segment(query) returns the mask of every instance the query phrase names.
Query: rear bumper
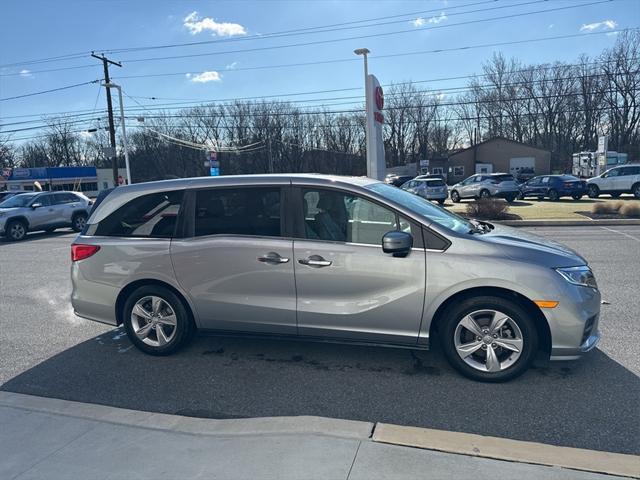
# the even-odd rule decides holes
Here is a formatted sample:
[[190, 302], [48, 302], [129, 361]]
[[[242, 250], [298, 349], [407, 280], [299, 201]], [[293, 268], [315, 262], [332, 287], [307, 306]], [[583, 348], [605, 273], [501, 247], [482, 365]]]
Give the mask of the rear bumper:
[[115, 326], [118, 324], [116, 316], [116, 302], [119, 292], [117, 288], [105, 284], [88, 281], [82, 276], [77, 262], [73, 262], [71, 268], [72, 288], [71, 301], [75, 314], [80, 317], [94, 321]]
[[498, 190], [493, 193], [492, 192], [492, 196], [499, 198], [514, 197], [515, 197], [521, 192], [517, 189], [514, 189], [510, 190]]
[[448, 192], [444, 192], [440, 193], [427, 193], [422, 197], [428, 200], [444, 200], [448, 198]]

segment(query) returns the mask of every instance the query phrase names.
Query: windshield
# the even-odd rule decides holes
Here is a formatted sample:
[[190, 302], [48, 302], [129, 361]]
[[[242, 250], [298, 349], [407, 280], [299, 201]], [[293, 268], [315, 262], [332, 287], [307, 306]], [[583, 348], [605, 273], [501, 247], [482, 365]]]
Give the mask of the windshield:
[[377, 193], [387, 199], [397, 203], [430, 221], [460, 233], [466, 233], [475, 228], [474, 225], [465, 219], [418, 196], [383, 183], [375, 183], [364, 187]]
[[16, 195], [6, 200], [0, 204], [0, 208], [5, 208], [24, 207], [28, 206], [28, 205], [35, 195], [23, 194], [19, 194], [21, 195]]
[[425, 184], [426, 183], [428, 187], [440, 187], [445, 185], [444, 181], [440, 179], [428, 179], [430, 180], [425, 180]]

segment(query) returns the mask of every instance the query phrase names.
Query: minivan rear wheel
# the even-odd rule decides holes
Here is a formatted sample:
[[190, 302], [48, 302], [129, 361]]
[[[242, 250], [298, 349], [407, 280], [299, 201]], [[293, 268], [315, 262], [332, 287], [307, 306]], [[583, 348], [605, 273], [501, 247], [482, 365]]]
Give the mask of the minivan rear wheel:
[[517, 303], [498, 297], [487, 296], [471, 298], [451, 306], [444, 314], [443, 321], [439, 329], [441, 345], [449, 363], [462, 374], [472, 379], [487, 382], [502, 382], [510, 380], [520, 375], [527, 370], [534, 358], [538, 347], [538, 337], [532, 315]]
[[131, 294], [125, 303], [123, 313], [123, 325], [130, 340], [139, 350], [152, 355], [167, 355], [173, 353], [186, 344], [191, 337], [193, 326], [191, 318], [181, 299], [173, 292], [165, 287], [157, 285], [141, 286]]

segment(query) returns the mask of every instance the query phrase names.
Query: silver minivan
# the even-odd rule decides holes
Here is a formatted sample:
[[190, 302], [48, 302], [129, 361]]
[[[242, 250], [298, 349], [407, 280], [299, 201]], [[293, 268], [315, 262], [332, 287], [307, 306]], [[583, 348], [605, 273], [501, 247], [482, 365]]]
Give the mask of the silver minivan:
[[234, 176], [172, 180], [117, 187], [95, 210], [72, 246], [72, 304], [78, 316], [113, 325], [123, 325], [134, 346], [147, 353], [158, 355], [170, 354], [185, 344], [196, 330], [276, 335], [314, 340], [375, 344], [425, 350], [436, 338], [451, 365], [466, 376], [483, 381], [505, 381], [523, 373], [535, 358], [574, 359], [597, 345], [600, 293], [586, 260], [567, 247], [518, 230], [485, 222], [468, 221], [413, 194], [372, 179], [302, 174]]

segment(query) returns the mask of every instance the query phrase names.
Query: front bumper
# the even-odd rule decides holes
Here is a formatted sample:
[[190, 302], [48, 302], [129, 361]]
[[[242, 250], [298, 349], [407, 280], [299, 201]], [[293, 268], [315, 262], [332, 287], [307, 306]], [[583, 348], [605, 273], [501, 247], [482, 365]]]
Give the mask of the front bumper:
[[550, 360], [574, 360], [596, 347], [600, 340], [601, 336], [599, 329], [601, 298], [600, 292], [591, 288], [567, 284], [562, 289], [558, 298], [561, 302], [556, 309], [542, 309], [548, 321], [552, 340]]

